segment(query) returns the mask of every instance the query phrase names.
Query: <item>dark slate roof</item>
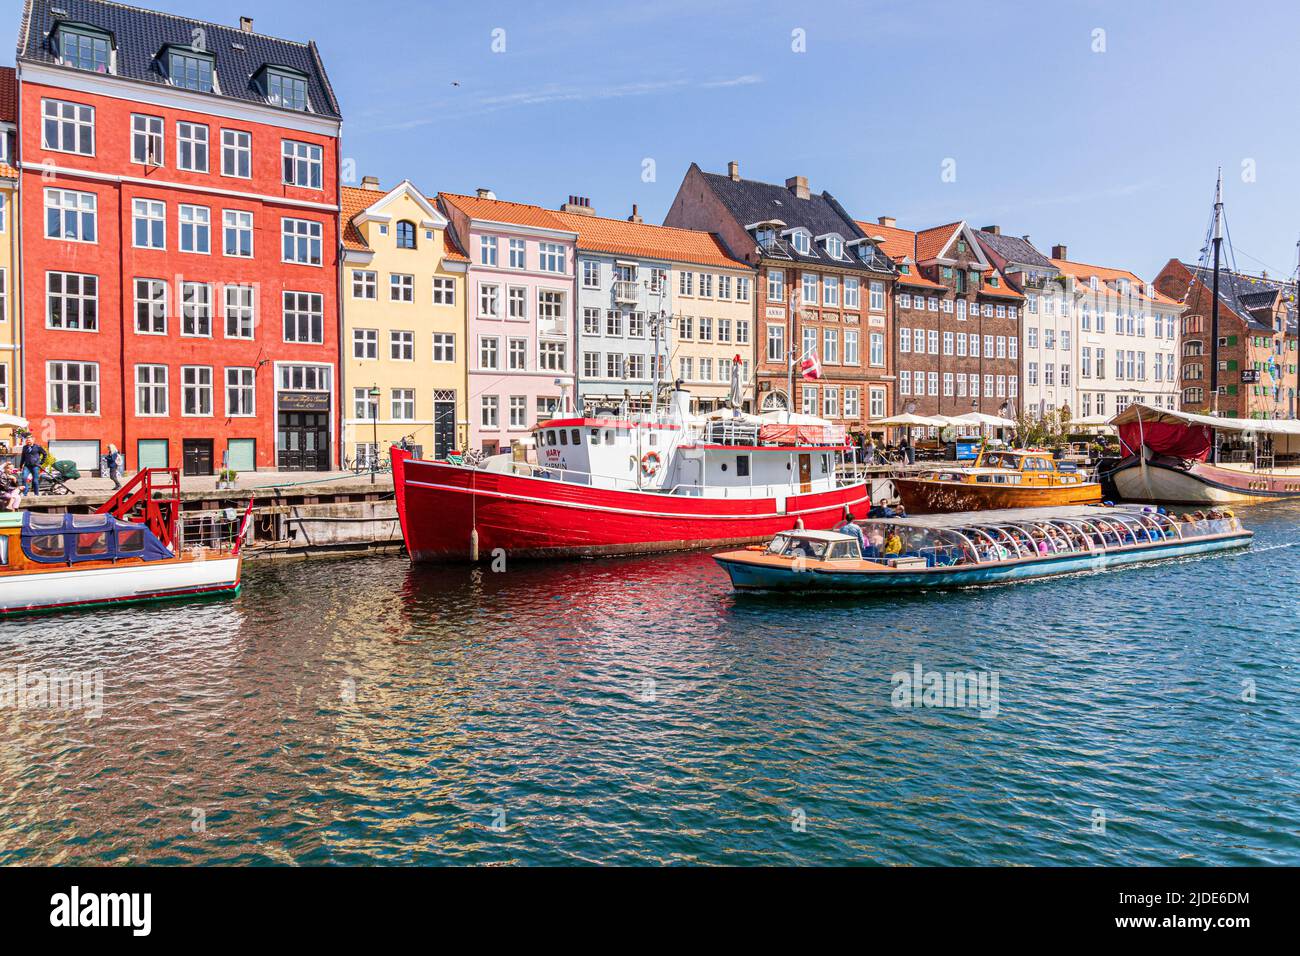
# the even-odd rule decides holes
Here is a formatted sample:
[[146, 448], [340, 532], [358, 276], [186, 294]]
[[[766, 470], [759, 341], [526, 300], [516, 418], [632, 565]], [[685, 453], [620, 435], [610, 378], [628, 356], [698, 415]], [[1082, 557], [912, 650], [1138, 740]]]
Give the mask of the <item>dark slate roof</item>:
[[975, 234], [979, 242], [1006, 261], [1032, 266], [1036, 266], [1042, 269], [1056, 271], [1052, 263], [1025, 239], [1019, 237], [999, 234], [977, 229]]
[[[735, 219], [743, 226], [775, 219], [786, 223], [782, 230], [803, 227], [815, 237], [831, 233], [839, 234], [847, 242], [867, 237], [829, 192], [811, 193], [809, 199], [799, 199], [788, 187], [743, 179], [736, 181], [725, 175], [701, 172], [706, 182]], [[809, 255], [802, 255], [786, 242], [779, 242], [769, 257], [793, 261], [852, 268], [876, 272], [893, 272], [893, 261], [880, 252], [874, 265], [861, 262], [851, 250], [849, 260], [834, 260], [825, 255], [816, 242], [811, 245]]]
[[[26, 0], [18, 41], [17, 60], [56, 66], [58, 62], [51, 36], [58, 21], [92, 25], [112, 35], [116, 50], [116, 75], [133, 80], [169, 86], [160, 55], [167, 45], [190, 47], [196, 27], [205, 30], [205, 48], [213, 55], [219, 92], [210, 95], [269, 106], [253, 79], [264, 66], [288, 67], [307, 76], [310, 115], [341, 119], [338, 102], [330, 85], [314, 41], [303, 43], [241, 31], [238, 26], [226, 26], [101, 0]], [[67, 15], [52, 13], [57, 8]]]
[[[1219, 298], [1253, 329], [1260, 331], [1274, 331], [1271, 321], [1261, 321], [1251, 310], [1272, 307], [1279, 292], [1284, 296], [1288, 334], [1295, 334], [1297, 327], [1297, 315], [1295, 298], [1296, 286], [1295, 282], [1277, 280], [1221, 268], [1220, 277]], [[1182, 263], [1208, 290], [1213, 288], [1213, 270], [1196, 264]]]

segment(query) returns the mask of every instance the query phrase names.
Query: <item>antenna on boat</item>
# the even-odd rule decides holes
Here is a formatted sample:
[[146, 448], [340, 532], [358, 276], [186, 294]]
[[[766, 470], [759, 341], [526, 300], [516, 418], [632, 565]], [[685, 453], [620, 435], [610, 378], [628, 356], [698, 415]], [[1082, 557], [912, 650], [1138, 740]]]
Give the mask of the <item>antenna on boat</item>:
[[[1222, 193], [1222, 173], [1219, 167], [1216, 183], [1212, 239], [1213, 253], [1212, 300], [1211, 309], [1211, 357], [1210, 384], [1212, 395], [1211, 415], [1218, 416], [1218, 358], [1220, 264], [1221, 258], [1223, 206]], [[1217, 450], [1218, 444], [1216, 441], [1214, 456], [1217, 464]]]

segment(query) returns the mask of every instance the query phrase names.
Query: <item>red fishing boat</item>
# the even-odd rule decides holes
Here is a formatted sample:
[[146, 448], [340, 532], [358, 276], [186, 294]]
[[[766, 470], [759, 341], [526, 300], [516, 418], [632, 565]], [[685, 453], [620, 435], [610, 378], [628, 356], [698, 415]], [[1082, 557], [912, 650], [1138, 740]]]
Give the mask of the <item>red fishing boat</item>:
[[533, 428], [533, 454], [501, 454], [476, 465], [416, 460], [396, 447], [392, 453], [397, 506], [407, 550], [414, 561], [491, 559], [500, 550], [512, 557], [592, 556], [724, 546], [764, 540], [801, 522], [806, 529], [831, 529], [849, 512], [864, 518], [870, 505], [866, 483], [838, 477], [838, 467], [847, 449], [842, 428], [816, 418], [778, 413], [760, 417], [729, 413], [700, 422], [685, 414], [685, 399], [675, 396], [672, 414], [660, 420], [634, 421], [608, 416], [559, 418]]

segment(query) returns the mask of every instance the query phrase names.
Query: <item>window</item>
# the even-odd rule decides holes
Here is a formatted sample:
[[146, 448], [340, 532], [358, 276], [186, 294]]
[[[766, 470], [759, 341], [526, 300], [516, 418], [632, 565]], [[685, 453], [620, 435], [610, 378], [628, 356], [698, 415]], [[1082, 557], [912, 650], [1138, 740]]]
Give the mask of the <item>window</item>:
[[698, 317], [698, 341], [705, 342], [713, 341], [713, 321], [711, 317], [703, 316]]
[[213, 59], [207, 56], [187, 51], [171, 50], [168, 59], [168, 70], [170, 82], [177, 87], [203, 92], [213, 92]]
[[[322, 189], [322, 149], [319, 145], [291, 140], [282, 140], [282, 180], [284, 184], [303, 188]], [[414, 225], [404, 221], [398, 223], [398, 248], [414, 248]], [[409, 232], [410, 246], [402, 245], [404, 225]]]
[[322, 225], [319, 221], [284, 218], [282, 222], [282, 258], [284, 262], [320, 266], [322, 262]]
[[638, 353], [632, 353], [627, 356], [627, 376], [631, 379], [643, 379], [645, 376], [645, 355]]
[[361, 360], [370, 360], [377, 359], [377, 352], [378, 330], [368, 329], [355, 328], [353, 332], [353, 358]]
[[140, 416], [155, 417], [166, 417], [169, 413], [168, 380], [168, 367], [164, 365], [150, 365], [135, 365], [136, 391], [136, 414]]
[[929, 330], [927, 334], [928, 344], [928, 350], [929, 354], [939, 354], [939, 334], [937, 330]]
[[939, 392], [939, 377], [938, 373], [933, 371], [928, 373], [927, 379], [928, 383], [928, 396], [938, 396]]
[[358, 387], [353, 389], [354, 405], [353, 409], [354, 418], [369, 421], [378, 420], [378, 401], [369, 394], [370, 390], [368, 387]]
[[317, 344], [323, 343], [323, 295], [315, 293], [284, 291], [283, 296], [283, 317], [284, 341]]
[[268, 70], [266, 80], [268, 102], [272, 105], [295, 110], [304, 111], [308, 109], [307, 86], [305, 77], [274, 70]]
[[135, 329], [138, 334], [167, 334], [166, 294], [167, 286], [163, 280], [137, 278], [134, 282]]
[[566, 270], [565, 258], [565, 249], [561, 244], [542, 242], [539, 246], [539, 267], [540, 271], [564, 274]]
[[390, 402], [391, 418], [396, 421], [409, 421], [415, 418], [415, 389], [392, 389]]
[[179, 245], [180, 251], [205, 255], [210, 253], [210, 211], [208, 207], [193, 205], [179, 205]]
[[[509, 396], [509, 427], [514, 428], [527, 428], [527, 396]], [[565, 432], [561, 430], [560, 434], [564, 436]]]
[[624, 372], [623, 357], [621, 353], [611, 353], [606, 353], [606, 377], [612, 379], [624, 377]]
[[206, 125], [184, 122], [177, 122], [177, 169], [205, 173], [209, 171], [209, 131]]
[[735, 343], [739, 345], [748, 345], [750, 341], [750, 323], [748, 319], [736, 319]]
[[53, 361], [47, 363], [48, 409], [52, 414], [71, 415], [98, 415], [98, 364], [93, 362]]
[[828, 386], [822, 389], [823, 405], [823, 416], [827, 418], [834, 418], [839, 417], [839, 391], [837, 387]]
[[191, 282], [183, 282], [181, 287], [182, 293], [182, 321], [181, 334], [185, 336], [210, 337], [212, 333], [211, 324], [211, 286], [205, 283]]
[[97, 197], [95, 193], [50, 188], [44, 191], [44, 200], [46, 224], [45, 231], [46, 238], [95, 243], [97, 235]]
[[510, 268], [522, 270], [526, 268], [526, 242], [522, 239], [512, 238], [508, 240], [508, 263]]
[[884, 388], [878, 388], [872, 387], [869, 392], [869, 399], [870, 403], [869, 414], [871, 418], [879, 418], [885, 416], [886, 396]]
[[823, 305], [830, 307], [838, 307], [839, 303], [840, 285], [839, 278], [835, 276], [823, 276]]
[[540, 322], [550, 321], [559, 323], [562, 319], [564, 312], [564, 293], [551, 290], [538, 290], [538, 312], [537, 317]]
[[397, 361], [414, 361], [414, 332], [410, 331], [396, 330], [390, 332], [390, 359]]
[[801, 290], [801, 300], [804, 305], [816, 305], [818, 301], [818, 278], [817, 274], [804, 272], [802, 275]]
[[944, 372], [942, 378], [943, 396], [951, 398], [954, 394], [954, 377], [952, 372]]
[[455, 305], [455, 284], [454, 279], [447, 277], [434, 277], [432, 281], [432, 300], [434, 305]]
[[98, 281], [96, 276], [75, 273], [49, 272], [47, 276], [47, 328], [87, 331], [97, 331]]
[[161, 166], [164, 162], [164, 121], [161, 117], [132, 114], [132, 162], [152, 166]]
[[767, 362], [780, 362], [785, 360], [784, 326], [777, 324], [767, 324], [766, 350]]
[[582, 284], [584, 288], [599, 288], [599, 261], [587, 259], [582, 262]]
[[768, 300], [780, 304], [784, 304], [784, 271], [779, 269], [769, 269], [767, 276], [767, 296]]
[[508, 287], [507, 292], [507, 315], [509, 319], [522, 320], [527, 320], [527, 287]]
[[869, 307], [871, 311], [878, 311], [883, 312], [885, 309], [885, 302], [884, 283], [873, 279], [869, 284]]
[[733, 281], [731, 276], [727, 275], [720, 275], [718, 278], [718, 298], [722, 300], [728, 300], [732, 298], [732, 287]]
[[366, 299], [373, 300], [377, 298], [377, 273], [374, 271], [353, 269], [352, 274], [352, 297], [356, 299]]
[[500, 286], [493, 284], [481, 284], [479, 288], [480, 297], [479, 302], [479, 315], [487, 318], [499, 318], [499, 296]]
[[497, 254], [497, 238], [493, 236], [480, 236], [480, 264], [490, 266], [496, 266], [498, 261]]
[[390, 274], [390, 301], [413, 303], [414, 299], [413, 276], [401, 274]]
[[844, 280], [844, 307], [847, 309], [856, 309], [860, 308], [860, 282], [858, 278], [854, 277], [846, 277]]
[[225, 337], [233, 339], [250, 339], [254, 338], [255, 318], [255, 290], [253, 286], [227, 285], [224, 287], [225, 321]]
[[456, 361], [455, 333], [433, 333], [433, 346], [432, 361], [440, 363], [451, 363]]
[[913, 351], [918, 354], [924, 354], [926, 350], [925, 345], [925, 329], [915, 328], [913, 331]]
[[[645, 330], [644, 313], [637, 311], [628, 313], [628, 337], [645, 337]], [[730, 325], [729, 320], [718, 320], [719, 328], [718, 342], [730, 341]], [[724, 323], [727, 331], [724, 338], [723, 332]]]
[[[881, 367], [885, 366], [884, 343], [885, 337], [883, 332], [871, 332], [869, 335], [869, 345], [870, 351], [869, 360], [871, 365], [875, 367]], [[855, 335], [855, 352], [856, 350], [856, 332]], [[847, 331], [846, 333], [846, 343], [847, 341]]]
[[134, 199], [132, 203], [133, 211], [133, 243], [137, 248], [165, 249], [166, 215], [166, 207], [163, 201], [143, 199]]
[[808, 386], [806, 385], [801, 387], [801, 410], [803, 414], [816, 416], [818, 414], [817, 391], [816, 386]]
[[1033, 386], [1038, 384], [1038, 363], [1034, 362], [1029, 362], [1027, 365], [1027, 384]]
[[839, 338], [838, 329], [832, 328], [825, 328], [823, 331], [823, 350], [822, 361], [833, 364], [839, 364]]
[[910, 328], [899, 326], [899, 353], [910, 353], [912, 338]]
[[95, 152], [95, 140], [94, 107], [63, 101], [42, 99], [42, 146], [49, 150], [93, 156]]
[[566, 342], [550, 341], [540, 341], [539, 346], [539, 368], [548, 371], [557, 371], [564, 372], [567, 368], [567, 346]]
[[810, 239], [809, 234], [801, 230], [796, 230], [791, 235], [791, 243], [797, 252], [802, 255], [808, 255], [810, 250]]
[[1012, 336], [1007, 338], [1008, 358], [1014, 360], [1018, 359], [1018, 337]]
[[241, 178], [251, 178], [251, 134], [243, 131], [224, 129], [221, 131], [222, 151], [222, 175]]
[[225, 393], [226, 397], [226, 415], [230, 417], [255, 417], [255, 369], [247, 367], [228, 367], [226, 371]]
[[253, 254], [253, 215], [252, 211], [232, 210], [223, 210], [223, 251], [225, 256], [232, 257], [251, 258]]
[[98, 73], [111, 73], [111, 49], [108, 37], [101, 32], [72, 28], [64, 26], [58, 29], [58, 49], [59, 61], [62, 65]]
[[213, 397], [212, 368], [205, 366], [182, 366], [182, 415], [188, 417], [196, 417], [211, 416], [213, 409]]
[[479, 359], [479, 368], [485, 370], [496, 370], [500, 369], [499, 360], [499, 349], [500, 341], [498, 337], [488, 336], [482, 336], [479, 341], [480, 350]]
[[481, 399], [481, 426], [485, 428], [499, 428], [499, 396], [491, 395], [483, 395]]
[[911, 374], [910, 370], [901, 370], [898, 372], [899, 394], [905, 396], [911, 395]]
[[711, 298], [713, 294], [713, 274], [699, 273], [699, 293], [701, 297]]

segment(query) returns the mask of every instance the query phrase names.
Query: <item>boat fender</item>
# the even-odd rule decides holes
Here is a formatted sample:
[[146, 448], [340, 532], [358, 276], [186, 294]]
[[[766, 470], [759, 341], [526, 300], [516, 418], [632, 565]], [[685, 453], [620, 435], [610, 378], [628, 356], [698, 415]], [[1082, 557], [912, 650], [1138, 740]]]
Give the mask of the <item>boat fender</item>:
[[758, 552], [763, 552], [767, 550], [765, 546], [761, 545], [751, 545], [746, 547], [745, 551]]
[[471, 531], [469, 547], [471, 563], [479, 561], [479, 537], [476, 527]]
[[641, 471], [643, 476], [648, 478], [653, 477], [657, 474], [660, 466], [660, 457], [657, 452], [651, 451], [644, 454], [640, 460]]

